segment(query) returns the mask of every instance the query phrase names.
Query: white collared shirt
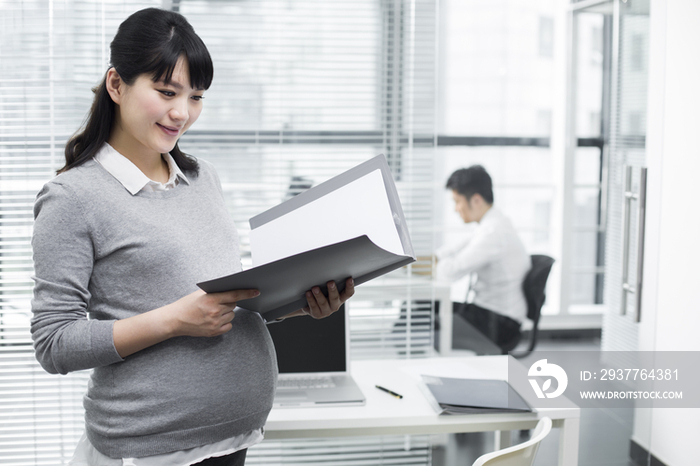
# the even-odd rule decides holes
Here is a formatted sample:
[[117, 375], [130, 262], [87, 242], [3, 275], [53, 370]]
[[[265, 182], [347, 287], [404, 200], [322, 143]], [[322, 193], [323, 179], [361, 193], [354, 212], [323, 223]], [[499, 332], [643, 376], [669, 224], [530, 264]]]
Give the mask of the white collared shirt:
[[[132, 458], [114, 459], [100, 453], [91, 443], [84, 432], [78, 443], [73, 457], [68, 464], [72, 466], [190, 466], [211, 457], [224, 456], [252, 446], [264, 440], [262, 429], [256, 429], [239, 436], [214, 443], [181, 451], [139, 458]], [[95, 156], [95, 160], [99, 163], [113, 176], [133, 195], [142, 191], [147, 192], [163, 191], [174, 188], [181, 182], [190, 183], [174, 161], [170, 154], [163, 154], [163, 158], [168, 164], [170, 175], [167, 183], [162, 183], [151, 180], [134, 164], [106, 142]]]
[[491, 207], [484, 215], [470, 236], [465, 238], [460, 242], [442, 247], [435, 253], [438, 259], [437, 268], [437, 277], [442, 280], [455, 281], [473, 273], [477, 273], [477, 281], [472, 287], [475, 293], [473, 303], [481, 307], [522, 322], [526, 316], [527, 306], [522, 287], [523, 279], [531, 267], [531, 260], [510, 221], [497, 208]]
[[101, 165], [113, 176], [133, 195], [141, 191], [147, 192], [164, 191], [172, 188], [178, 185], [181, 180], [189, 185], [189, 181], [177, 165], [172, 157], [169, 153], [163, 154], [162, 156], [168, 165], [170, 175], [166, 183], [157, 182], [147, 177], [134, 163], [114, 149], [111, 145], [105, 143], [95, 156], [95, 160]]

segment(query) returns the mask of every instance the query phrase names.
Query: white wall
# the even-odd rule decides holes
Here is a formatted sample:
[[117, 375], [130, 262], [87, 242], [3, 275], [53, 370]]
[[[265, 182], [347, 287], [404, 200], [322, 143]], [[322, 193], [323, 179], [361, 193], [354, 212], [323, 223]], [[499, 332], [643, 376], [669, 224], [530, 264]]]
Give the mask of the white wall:
[[[700, 340], [697, 333], [700, 328], [700, 302], [697, 291], [700, 274], [700, 218], [697, 197], [694, 193], [700, 173], [700, 146], [696, 137], [700, 126], [700, 89], [697, 84], [700, 61], [697, 47], [700, 43], [700, 3], [696, 0], [651, 0], [651, 44], [647, 139], [647, 158], [649, 170], [649, 189], [645, 250], [646, 260], [644, 281], [642, 322], [640, 326], [640, 350], [675, 351], [700, 351]], [[671, 466], [697, 464], [697, 450], [694, 446], [700, 436], [700, 409], [655, 409], [637, 411], [633, 439], [653, 453], [658, 459]]]

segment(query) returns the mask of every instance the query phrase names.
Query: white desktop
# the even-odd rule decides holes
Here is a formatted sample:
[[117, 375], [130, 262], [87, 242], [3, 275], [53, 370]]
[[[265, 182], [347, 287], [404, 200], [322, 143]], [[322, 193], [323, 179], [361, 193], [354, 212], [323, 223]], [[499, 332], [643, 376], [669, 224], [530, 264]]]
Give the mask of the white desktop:
[[[534, 412], [513, 414], [509, 413], [462, 415], [438, 415], [432, 407], [419, 387], [415, 375], [428, 367], [449, 364], [479, 372], [484, 377], [503, 378], [508, 369], [508, 364], [521, 364], [509, 356], [475, 356], [469, 357], [355, 361], [352, 367], [352, 375], [366, 398], [366, 405], [357, 407], [321, 407], [294, 409], [273, 409], [265, 426], [265, 439], [315, 438], [324, 437], [417, 434], [434, 434], [489, 431], [499, 432], [534, 428], [538, 420], [545, 416], [552, 419], [554, 427], [560, 429], [559, 442], [559, 466], [574, 466], [578, 465], [578, 447], [580, 408], [570, 402], [566, 407], [538, 410]], [[495, 450], [509, 446], [510, 435], [498, 435]], [[401, 400], [378, 389], [376, 385], [385, 387], [402, 395]], [[533, 405], [535, 393], [519, 393]]]

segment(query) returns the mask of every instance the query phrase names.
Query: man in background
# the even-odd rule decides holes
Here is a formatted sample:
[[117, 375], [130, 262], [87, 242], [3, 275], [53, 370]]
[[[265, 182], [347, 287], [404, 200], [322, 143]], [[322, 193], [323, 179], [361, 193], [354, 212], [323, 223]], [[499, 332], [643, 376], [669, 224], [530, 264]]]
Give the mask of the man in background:
[[498, 346], [504, 354], [516, 347], [520, 339], [520, 326], [527, 314], [527, 305], [522, 289], [523, 280], [531, 266], [531, 260], [510, 221], [494, 206], [492, 183], [490, 176], [482, 166], [477, 165], [455, 171], [447, 181], [446, 188], [452, 190], [456, 211], [465, 223], [477, 222], [475, 230], [455, 244], [447, 245], [436, 251], [438, 279], [454, 281], [475, 273], [477, 280], [471, 280], [471, 289], [475, 297], [469, 303], [460, 303], [455, 306], [455, 320], [463, 318]]

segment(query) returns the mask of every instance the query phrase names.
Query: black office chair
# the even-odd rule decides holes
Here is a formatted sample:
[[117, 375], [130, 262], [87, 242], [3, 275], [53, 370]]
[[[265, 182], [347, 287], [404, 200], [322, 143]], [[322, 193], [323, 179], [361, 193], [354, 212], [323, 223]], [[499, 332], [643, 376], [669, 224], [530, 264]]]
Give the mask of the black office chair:
[[522, 286], [527, 303], [527, 317], [532, 321], [533, 325], [530, 336], [530, 340], [528, 348], [525, 352], [517, 353], [511, 353], [514, 358], [521, 358], [527, 356], [534, 350], [537, 342], [538, 326], [541, 313], [541, 309], [545, 301], [545, 290], [546, 284], [554, 259], [545, 255], [531, 255], [532, 267], [525, 277]]

